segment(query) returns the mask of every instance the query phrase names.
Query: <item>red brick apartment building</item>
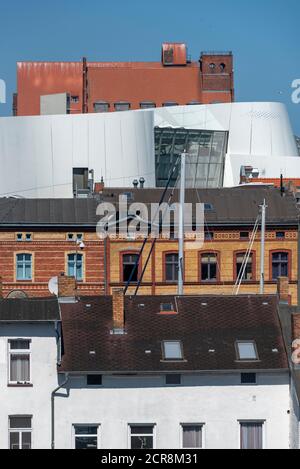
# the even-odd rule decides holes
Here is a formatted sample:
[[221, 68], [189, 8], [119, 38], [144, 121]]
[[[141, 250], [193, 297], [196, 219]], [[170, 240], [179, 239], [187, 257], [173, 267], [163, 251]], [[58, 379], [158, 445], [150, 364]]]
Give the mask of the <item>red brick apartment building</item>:
[[69, 93], [69, 113], [119, 111], [123, 110], [165, 106], [222, 102], [226, 103], [234, 101], [233, 56], [231, 52], [202, 52], [199, 61], [192, 61], [187, 54], [187, 46], [183, 43], [164, 43], [162, 47], [161, 60], [157, 62], [89, 62], [85, 59], [81, 62], [17, 62], [17, 92], [14, 96], [13, 113], [19, 116], [40, 114], [40, 96], [61, 93]]

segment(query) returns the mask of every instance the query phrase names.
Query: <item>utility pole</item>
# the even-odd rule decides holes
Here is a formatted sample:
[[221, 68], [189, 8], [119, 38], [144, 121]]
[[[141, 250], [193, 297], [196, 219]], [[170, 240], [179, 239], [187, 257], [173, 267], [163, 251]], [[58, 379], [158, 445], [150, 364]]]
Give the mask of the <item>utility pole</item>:
[[186, 154], [182, 152], [181, 159], [181, 168], [180, 189], [180, 193], [179, 216], [179, 245], [178, 266], [178, 295], [183, 295], [184, 271], [184, 215], [185, 193], [185, 162]]
[[264, 198], [263, 205], [259, 206], [261, 207], [261, 242], [260, 263], [260, 294], [264, 294], [264, 270], [265, 244], [265, 230], [266, 214], [266, 210], [267, 206]]

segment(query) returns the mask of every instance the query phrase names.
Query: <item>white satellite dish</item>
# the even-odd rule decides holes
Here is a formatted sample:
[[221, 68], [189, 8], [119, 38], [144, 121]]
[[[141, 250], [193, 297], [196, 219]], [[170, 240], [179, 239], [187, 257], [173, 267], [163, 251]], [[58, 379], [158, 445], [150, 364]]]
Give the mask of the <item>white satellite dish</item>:
[[50, 293], [56, 295], [57, 297], [58, 293], [58, 277], [56, 276], [50, 279], [48, 283], [48, 288]]

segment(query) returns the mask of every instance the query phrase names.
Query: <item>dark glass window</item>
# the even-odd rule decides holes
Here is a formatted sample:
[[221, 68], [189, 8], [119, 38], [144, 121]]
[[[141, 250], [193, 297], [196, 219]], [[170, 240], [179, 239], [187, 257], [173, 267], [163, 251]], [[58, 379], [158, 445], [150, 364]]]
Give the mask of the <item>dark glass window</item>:
[[163, 107], [167, 107], [176, 106], [178, 105], [178, 103], [174, 101], [168, 101], [163, 103]]
[[276, 238], [279, 239], [284, 239], [285, 237], [285, 232], [283, 231], [280, 231], [276, 232]]
[[182, 427], [183, 436], [182, 440], [183, 448], [188, 449], [198, 449], [202, 448], [202, 425], [188, 424], [183, 424]]
[[130, 277], [132, 282], [137, 282], [138, 280], [138, 266], [136, 265], [138, 258], [138, 254], [124, 254], [123, 257], [123, 282], [125, 282], [129, 281]]
[[217, 254], [209, 253], [205, 254], [201, 254], [201, 280], [204, 281], [216, 281], [217, 279]]
[[272, 254], [272, 279], [274, 280], [281, 276], [287, 277], [288, 275], [288, 269], [289, 257], [288, 253], [284, 252], [277, 252]]
[[16, 259], [16, 266], [17, 270], [16, 275], [17, 280], [31, 280], [32, 278], [32, 256], [33, 255], [24, 253], [25, 254], [17, 254]]
[[241, 373], [241, 384], [256, 384], [256, 374], [254, 373]]
[[125, 111], [130, 110], [130, 103], [126, 102], [118, 102], [114, 104], [115, 111]]
[[243, 239], [249, 239], [249, 232], [247, 231], [243, 231], [241, 232], [240, 233], [240, 238]]
[[213, 240], [214, 236], [214, 233], [210, 231], [205, 231], [204, 239], [207, 241]]
[[109, 103], [108, 103], [104, 101], [99, 101], [94, 103], [94, 112], [97, 113], [108, 112], [109, 110]]
[[98, 386], [102, 385], [102, 375], [87, 375], [87, 385], [90, 386]]
[[145, 101], [140, 103], [140, 108], [143, 109], [155, 108], [156, 106], [155, 102], [147, 101]]
[[143, 426], [137, 425], [132, 425], [130, 426], [131, 436], [131, 449], [153, 449], [153, 438], [154, 426], [152, 425]]
[[179, 374], [167, 374], [166, 377], [166, 384], [169, 385], [180, 385], [181, 383], [181, 375]]
[[83, 255], [78, 253], [73, 253], [75, 254], [68, 254], [68, 276], [75, 277], [76, 280], [81, 281], [83, 280]]
[[[236, 257], [236, 268], [237, 276], [238, 276], [242, 275], [242, 278], [242, 280], [247, 281], [253, 280], [253, 254], [251, 253], [247, 262], [245, 270], [243, 265], [243, 262], [245, 257], [245, 253], [239, 253]], [[242, 274], [243, 270], [244, 269], [244, 273]]]
[[178, 255], [177, 253], [174, 253], [170, 254], [166, 254], [165, 259], [165, 277], [166, 281], [171, 282], [176, 282], [178, 279]]
[[94, 425], [76, 425], [74, 426], [75, 434], [75, 449], [97, 449], [98, 443], [97, 444], [98, 438], [98, 426]]
[[31, 449], [31, 425], [32, 416], [9, 416], [9, 449]]

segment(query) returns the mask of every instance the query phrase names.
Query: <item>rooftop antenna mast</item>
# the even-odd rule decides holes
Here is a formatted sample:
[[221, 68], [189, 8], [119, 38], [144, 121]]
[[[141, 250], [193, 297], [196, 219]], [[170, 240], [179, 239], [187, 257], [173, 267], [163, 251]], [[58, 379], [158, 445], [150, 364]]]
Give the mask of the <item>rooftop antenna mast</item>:
[[266, 215], [266, 210], [267, 206], [264, 198], [263, 204], [259, 207], [261, 207], [261, 243], [260, 264], [260, 294], [264, 294], [264, 270], [265, 264], [264, 260], [265, 256], [265, 235]]
[[181, 165], [180, 188], [180, 193], [179, 216], [179, 244], [178, 267], [178, 295], [183, 295], [184, 283], [184, 215], [185, 193], [185, 164], [186, 154], [185, 152], [181, 154]]

